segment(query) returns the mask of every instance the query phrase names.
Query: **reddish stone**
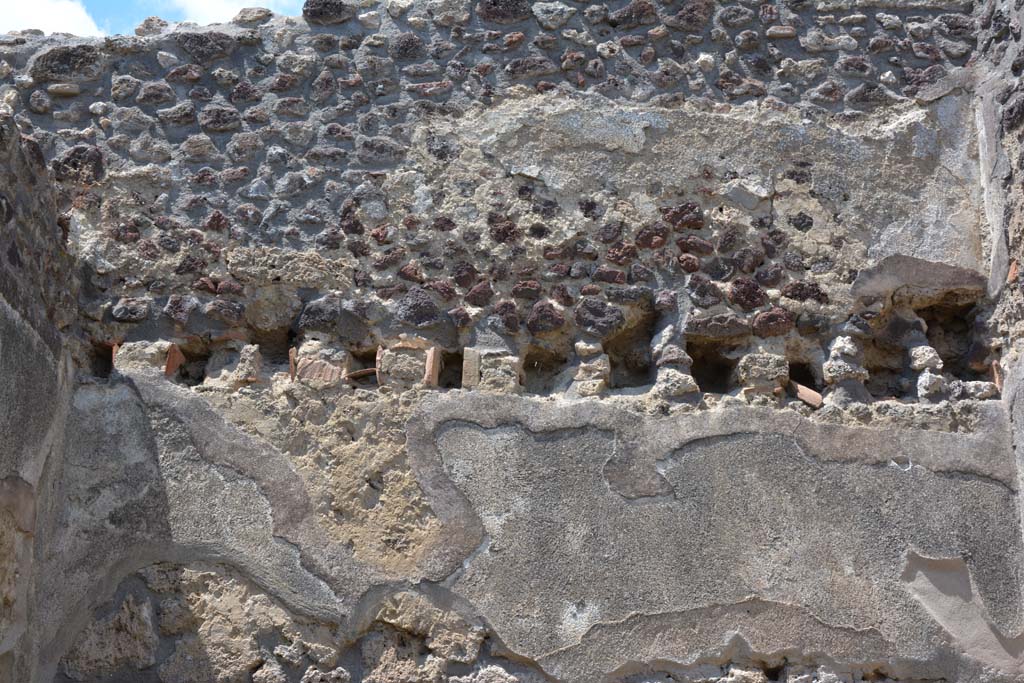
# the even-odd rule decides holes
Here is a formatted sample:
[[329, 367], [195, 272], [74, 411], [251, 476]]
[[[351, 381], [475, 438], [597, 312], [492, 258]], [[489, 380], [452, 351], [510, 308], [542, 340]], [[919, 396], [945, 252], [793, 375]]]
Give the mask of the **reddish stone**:
[[785, 335], [794, 327], [795, 321], [793, 315], [789, 310], [774, 306], [768, 310], [760, 312], [755, 315], [752, 322], [753, 330], [756, 335], [764, 338]]
[[626, 273], [622, 271], [608, 267], [602, 264], [593, 274], [593, 279], [598, 281], [616, 284], [626, 284]]
[[638, 252], [635, 246], [631, 244], [627, 244], [619, 243], [609, 248], [605, 257], [610, 261], [619, 265], [625, 265], [638, 256]]
[[575, 300], [566, 284], [560, 283], [551, 288], [551, 295], [553, 299], [564, 306], [569, 306], [573, 304]]
[[370, 232], [370, 236], [379, 244], [390, 244], [393, 229], [389, 226], [383, 225], [375, 228]]
[[444, 232], [453, 230], [456, 226], [455, 222], [450, 218], [446, 216], [439, 216], [434, 219], [431, 226], [436, 230]]
[[505, 331], [511, 334], [518, 331], [520, 321], [516, 304], [512, 301], [505, 300], [498, 303], [494, 308], [494, 313], [501, 321]]
[[565, 325], [565, 318], [561, 311], [556, 308], [551, 302], [546, 301], [542, 301], [534, 304], [528, 317], [526, 325], [528, 330], [532, 333], [537, 334], [559, 330]]
[[447, 280], [433, 280], [424, 284], [424, 288], [438, 294], [443, 300], [448, 301], [453, 299], [456, 295], [456, 290], [453, 284]]
[[698, 257], [688, 253], [683, 253], [677, 259], [680, 266], [684, 272], [691, 273], [697, 272], [700, 268], [700, 261]]
[[225, 280], [218, 283], [216, 290], [217, 295], [239, 295], [243, 293], [244, 289], [240, 283]]
[[514, 242], [519, 238], [519, 232], [515, 223], [506, 216], [492, 213], [488, 217], [488, 223], [490, 227], [490, 236], [494, 241], [502, 244]]
[[469, 287], [475, 283], [479, 277], [479, 273], [472, 264], [465, 262], [459, 262], [453, 267], [451, 272], [454, 280], [460, 287]]
[[230, 222], [226, 215], [219, 210], [214, 210], [207, 219], [204, 225], [205, 229], [219, 232], [224, 231], [230, 228]]
[[738, 278], [731, 285], [729, 289], [728, 296], [730, 302], [746, 311], [751, 311], [767, 303], [768, 299], [766, 292], [753, 280], [749, 278]]
[[813, 299], [823, 304], [828, 303], [829, 299], [827, 295], [816, 282], [804, 281], [795, 281], [786, 285], [781, 291], [783, 297], [799, 301], [805, 301], [809, 299]]
[[664, 218], [675, 230], [690, 229], [698, 230], [704, 227], [704, 220], [702, 208], [698, 204], [691, 202], [687, 202], [674, 207], [664, 208], [661, 210]]
[[637, 233], [635, 242], [637, 247], [645, 249], [662, 247], [667, 243], [668, 227], [665, 223], [658, 222], [643, 228]]
[[483, 306], [489, 303], [492, 299], [494, 295], [490, 282], [485, 280], [476, 285], [466, 294], [464, 298], [467, 303], [476, 306]]
[[686, 235], [676, 241], [678, 248], [685, 253], [692, 253], [702, 255], [710, 255], [714, 250], [713, 245], [707, 240], [695, 235]]
[[399, 269], [398, 274], [399, 277], [405, 280], [418, 283], [422, 283], [424, 281], [424, 277], [418, 266], [415, 264], [410, 262], [405, 264]]
[[535, 280], [525, 280], [516, 283], [512, 289], [512, 293], [515, 298], [520, 298], [534, 300], [540, 297], [542, 293], [542, 288], [539, 282]]

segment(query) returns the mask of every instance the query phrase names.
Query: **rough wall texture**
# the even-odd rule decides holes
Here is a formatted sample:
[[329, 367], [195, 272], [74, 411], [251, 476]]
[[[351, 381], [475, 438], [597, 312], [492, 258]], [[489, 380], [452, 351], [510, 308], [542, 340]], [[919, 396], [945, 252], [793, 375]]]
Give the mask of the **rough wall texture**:
[[0, 37], [0, 564], [0, 682], [483, 683], [713, 681], [731, 682], [1024, 681], [1024, 537], [1020, 505], [1021, 384], [1024, 126], [1019, 8], [1003, 0], [862, 0], [526, 2], [522, 0], [307, 0], [302, 18], [246, 9], [230, 24], [202, 28], [149, 19], [131, 35], [92, 40], [27, 31]]

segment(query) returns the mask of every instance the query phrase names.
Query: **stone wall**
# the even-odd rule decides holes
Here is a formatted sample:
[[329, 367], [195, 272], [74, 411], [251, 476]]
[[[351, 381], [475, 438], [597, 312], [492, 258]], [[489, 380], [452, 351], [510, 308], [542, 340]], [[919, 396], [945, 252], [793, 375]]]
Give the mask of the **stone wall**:
[[1015, 408], [1021, 303], [1019, 273], [1018, 9], [947, 0], [527, 2], [516, 0], [307, 0], [303, 18], [244, 9], [232, 23], [204, 28], [149, 19], [132, 35], [90, 40], [28, 31], [0, 37], [0, 102], [6, 175], [0, 185], [0, 292], [8, 303], [0, 362], [16, 380], [2, 423], [15, 457], [0, 492], [1, 543], [16, 549], [1, 570], [0, 670], [11, 681], [454, 681], [689, 681], [1020, 680], [1022, 541]]
[[19, 642], [33, 616], [30, 606], [33, 587], [36, 517], [53, 502], [46, 493], [51, 481], [49, 470], [63, 446], [64, 425], [73, 384], [74, 369], [62, 335], [71, 328], [77, 316], [76, 287], [77, 270], [74, 260], [67, 252], [41, 150], [33, 140], [23, 137], [9, 116], [0, 116], [0, 277], [0, 393], [0, 679], [8, 681]]

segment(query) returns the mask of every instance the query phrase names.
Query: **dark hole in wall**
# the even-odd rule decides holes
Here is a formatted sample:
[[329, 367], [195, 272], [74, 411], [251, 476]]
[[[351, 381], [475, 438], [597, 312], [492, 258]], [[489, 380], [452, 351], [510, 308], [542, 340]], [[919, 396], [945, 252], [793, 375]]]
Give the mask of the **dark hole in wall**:
[[[350, 350], [351, 355], [353, 360], [351, 373], [355, 373], [360, 370], [368, 370], [372, 368], [376, 368], [377, 358], [377, 347], [370, 347], [368, 348], [359, 348]], [[376, 373], [359, 374], [349, 380], [358, 385], [375, 385], [377, 381]]]
[[789, 362], [789, 376], [791, 380], [809, 388], [815, 389], [819, 389], [819, 384], [811, 365], [804, 362]]
[[762, 669], [767, 680], [772, 681], [778, 681], [782, 680], [782, 676], [785, 664], [784, 663], [776, 666], [763, 665]]
[[462, 350], [454, 352], [442, 352], [441, 370], [439, 378], [439, 387], [449, 389], [462, 387], [463, 357]]
[[524, 358], [522, 381], [526, 392], [534, 394], [549, 394], [553, 392], [559, 375], [567, 368], [567, 358], [553, 351], [538, 347], [529, 347]]
[[255, 330], [252, 336], [252, 343], [257, 344], [263, 361], [271, 364], [280, 365], [289, 363], [289, 349], [294, 345], [296, 334], [288, 326], [271, 330]]
[[702, 392], [709, 393], [725, 394], [735, 388], [734, 372], [737, 362], [726, 355], [734, 347], [724, 346], [720, 343], [711, 341], [688, 340], [686, 350], [692, 359], [691, 373]]
[[901, 398], [907, 396], [909, 389], [908, 378], [905, 374], [906, 351], [901, 345], [893, 343], [888, 340], [869, 339], [863, 344], [864, 356], [863, 365], [870, 375], [864, 385], [874, 399], [884, 399]]
[[977, 355], [977, 345], [980, 341], [974, 334], [978, 310], [975, 304], [938, 304], [915, 311], [925, 322], [927, 326], [926, 334], [929, 343], [938, 353], [943, 362], [943, 372], [965, 380], [990, 380], [990, 374], [987, 369], [979, 372], [971, 368], [972, 355]]
[[652, 315], [629, 327], [603, 343], [603, 349], [609, 358], [612, 388], [637, 387], [653, 384], [656, 378], [656, 371], [651, 352], [651, 346], [655, 328], [655, 319]]
[[101, 378], [109, 378], [113, 370], [113, 347], [111, 344], [95, 342], [92, 346], [89, 356], [90, 372], [94, 377]]
[[873, 398], [878, 399], [904, 398], [909, 395], [910, 381], [901, 370], [897, 370], [885, 365], [876, 365], [866, 362], [865, 367], [870, 375], [864, 386]]
[[205, 347], [187, 347], [180, 347], [186, 361], [178, 369], [176, 375], [176, 379], [180, 382], [188, 386], [195, 386], [203, 383], [205, 379], [209, 360], [211, 354], [209, 349]]

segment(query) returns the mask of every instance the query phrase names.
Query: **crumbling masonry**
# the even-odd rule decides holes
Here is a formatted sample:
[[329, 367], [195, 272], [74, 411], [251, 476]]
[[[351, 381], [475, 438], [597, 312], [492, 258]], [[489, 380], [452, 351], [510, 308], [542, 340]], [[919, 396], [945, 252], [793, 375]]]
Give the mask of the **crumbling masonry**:
[[147, 19], [132, 36], [87, 39], [25, 31], [0, 37], [0, 683], [532, 683], [1024, 681], [1024, 533], [1020, 503], [1024, 326], [1024, 49], [1020, 0], [610, 0], [603, 5], [567, 0], [307, 0], [301, 18], [247, 8], [229, 24], [205, 27]]

